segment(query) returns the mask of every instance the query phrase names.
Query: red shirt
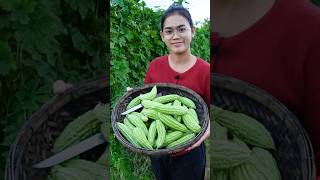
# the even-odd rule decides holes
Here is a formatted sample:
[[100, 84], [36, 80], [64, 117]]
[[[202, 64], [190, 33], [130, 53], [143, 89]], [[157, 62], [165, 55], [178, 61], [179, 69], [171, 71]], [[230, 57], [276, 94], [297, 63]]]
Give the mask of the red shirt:
[[167, 54], [166, 56], [159, 57], [153, 60], [149, 65], [146, 75], [144, 83], [146, 84], [151, 83], [170, 83], [184, 86], [194, 91], [200, 95], [204, 100], [207, 104], [208, 108], [210, 107], [210, 64], [203, 60], [198, 57], [196, 62], [190, 69], [183, 73], [179, 73], [173, 70], [169, 65]]
[[320, 132], [319, 128], [320, 116], [320, 80], [319, 76], [320, 66], [320, 9], [303, 0], [276, 0], [272, 8], [255, 24], [244, 31], [232, 37], [227, 38], [219, 37], [218, 33], [213, 33], [213, 43], [217, 45], [218, 49], [217, 59], [212, 59], [213, 66], [212, 70], [215, 72], [235, 77], [253, 84], [265, 90], [280, 100], [290, 110], [296, 115], [308, 133], [317, 155], [317, 166], [319, 174], [320, 158]]

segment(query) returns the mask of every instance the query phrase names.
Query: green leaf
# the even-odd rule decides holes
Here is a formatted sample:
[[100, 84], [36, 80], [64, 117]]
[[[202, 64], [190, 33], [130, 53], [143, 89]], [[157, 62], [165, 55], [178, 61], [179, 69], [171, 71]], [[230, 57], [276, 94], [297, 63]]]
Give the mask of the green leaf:
[[37, 53], [39, 52], [45, 54], [49, 52], [57, 52], [59, 51], [58, 47], [60, 43], [56, 40], [56, 36], [61, 34], [65, 34], [66, 31], [60, 20], [56, 16], [45, 11], [44, 7], [40, 6], [35, 9], [37, 13], [32, 16], [29, 23], [25, 25], [21, 25], [17, 24], [13, 26], [16, 29], [15, 36], [18, 42], [21, 42], [25, 50], [26, 50], [31, 54]]
[[6, 14], [4, 14], [0, 16], [0, 30], [4, 28], [5, 27], [7, 27], [8, 29], [10, 22], [10, 15]]
[[90, 12], [94, 11], [94, 1], [83, 0], [79, 1], [80, 0], [76, 1], [78, 2], [78, 6], [79, 12], [83, 20]]
[[0, 41], [0, 75], [4, 75], [8, 74], [10, 70], [15, 70], [16, 68], [16, 64], [14, 60], [13, 61], [12, 53], [10, 48], [6, 42]]
[[11, 0], [9, 1], [1, 1], [0, 6], [5, 10], [11, 12], [11, 20], [14, 21], [20, 22], [22, 24], [26, 24], [28, 23], [30, 19], [29, 15], [34, 11], [37, 4], [37, 1], [29, 0]]
[[71, 27], [70, 29], [71, 39], [72, 37], [73, 46], [82, 53], [83, 53], [87, 52], [89, 55], [93, 55], [94, 51], [90, 44], [90, 43], [87, 39], [77, 28]]
[[122, 0], [111, 0], [111, 5], [115, 6], [119, 5], [117, 6], [124, 7], [124, 1]]
[[75, 10], [73, 11], [78, 11], [80, 14], [82, 19], [84, 19], [87, 15], [88, 14], [93, 12], [95, 7], [95, 6], [94, 2], [96, 1], [90, 0], [66, 0], [66, 3], [70, 5], [71, 9]]
[[312, 4], [313, 3], [318, 6], [320, 6], [320, 0], [312, 0]]

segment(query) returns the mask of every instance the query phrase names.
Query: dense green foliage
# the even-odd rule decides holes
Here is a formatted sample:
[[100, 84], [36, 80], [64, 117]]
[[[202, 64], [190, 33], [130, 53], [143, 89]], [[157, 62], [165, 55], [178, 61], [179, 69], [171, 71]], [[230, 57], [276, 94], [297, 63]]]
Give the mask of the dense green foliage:
[[[145, 6], [144, 1], [129, 0], [127, 1], [116, 0], [111, 1], [110, 22], [110, 46], [111, 50], [110, 61], [110, 79], [112, 108], [117, 101], [125, 92], [127, 87], [137, 87], [143, 85], [145, 74], [149, 64], [155, 57], [162, 56], [168, 53], [167, 49], [160, 36], [160, 19], [164, 10], [153, 10]], [[112, 134], [110, 141], [110, 165], [111, 179], [135, 179], [144, 180], [154, 179], [154, 175], [151, 171], [149, 158], [140, 154], [130, 152], [124, 148]], [[192, 45], [192, 53], [197, 56], [209, 61], [210, 53], [210, 38], [209, 21], [207, 21], [200, 27], [196, 29], [196, 35], [193, 40]]]
[[320, 6], [320, 0], [312, 0], [312, 4], [313, 3], [318, 6]]
[[7, 153], [18, 132], [29, 117], [53, 96], [52, 89], [53, 82], [59, 78], [71, 83], [76, 83], [85, 79], [90, 79], [105, 73], [106, 66], [104, 56], [107, 42], [105, 26], [106, 22], [106, 2], [99, 0], [40, 0], [36, 1], [24, 0], [4, 0], [0, 2], [0, 65], [0, 109], [1, 121], [0, 128], [1, 140], [0, 151], [2, 155], [0, 159], [0, 177], [4, 177], [3, 172]]
[[[143, 82], [146, 71], [150, 61], [156, 57], [167, 54], [167, 50], [159, 35], [160, 31], [160, 20], [163, 10], [155, 11], [145, 6], [145, 2], [138, 2], [134, 0], [129, 0], [127, 1], [111, 1], [110, 24], [110, 45], [111, 51], [110, 62], [111, 66], [110, 81], [112, 96], [112, 100], [113, 104], [124, 93], [127, 86], [135, 87], [136, 86], [140, 86]], [[197, 29], [197, 32], [192, 45], [192, 51], [195, 55], [209, 61], [210, 52], [209, 43], [210, 32], [209, 31], [209, 22], [207, 21], [202, 27]]]

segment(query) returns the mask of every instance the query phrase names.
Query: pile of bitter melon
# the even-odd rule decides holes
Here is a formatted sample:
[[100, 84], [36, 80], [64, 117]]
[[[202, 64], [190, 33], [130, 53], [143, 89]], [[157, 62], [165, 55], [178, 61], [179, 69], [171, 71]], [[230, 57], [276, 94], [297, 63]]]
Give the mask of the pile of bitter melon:
[[211, 115], [213, 127], [213, 134], [211, 135], [210, 148], [210, 165], [213, 172], [211, 172], [211, 179], [220, 180], [281, 180], [281, 175], [277, 165], [277, 162], [269, 151], [275, 149], [274, 142], [270, 133], [260, 122], [253, 118], [242, 113], [233, 112], [211, 105]]
[[[99, 103], [93, 109], [86, 112], [79, 116], [68, 124], [61, 133], [56, 140], [53, 146], [52, 152], [57, 153], [101, 131], [103, 135], [107, 138], [107, 121], [109, 117], [109, 104], [103, 104]], [[48, 175], [47, 180], [80, 180], [84, 179], [89, 180], [97, 180], [108, 179], [107, 155], [108, 151], [106, 149], [99, 159], [95, 162], [83, 159], [76, 157], [59, 164], [51, 168], [50, 174]]]
[[129, 109], [141, 103], [143, 106], [142, 112], [133, 112], [126, 115], [123, 122], [117, 122], [117, 126], [122, 135], [134, 146], [139, 148], [143, 148], [151, 150], [160, 148], [164, 149], [175, 148], [193, 140], [197, 134], [201, 131], [201, 128], [196, 111], [196, 105], [191, 99], [175, 94], [169, 94], [161, 96], [157, 96], [157, 86], [153, 86], [150, 92], [141, 94], [130, 101], [126, 108]]

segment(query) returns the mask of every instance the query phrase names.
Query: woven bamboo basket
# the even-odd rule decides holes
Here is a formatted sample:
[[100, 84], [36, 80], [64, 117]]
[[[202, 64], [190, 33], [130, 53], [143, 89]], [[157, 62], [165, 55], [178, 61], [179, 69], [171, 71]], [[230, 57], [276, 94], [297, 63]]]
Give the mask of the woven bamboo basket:
[[252, 85], [237, 79], [217, 74], [211, 74], [211, 101], [216, 106], [229, 110], [246, 114], [253, 117], [261, 122], [270, 132], [274, 140], [276, 146], [276, 150], [272, 152], [273, 155], [277, 161], [283, 180], [314, 180], [316, 171], [313, 150], [307, 134], [297, 118], [282, 104], [275, 98], [270, 95], [266, 92]]
[[[5, 175], [5, 180], [45, 180], [50, 171], [50, 168], [38, 169], [31, 167], [36, 163], [45, 159], [53, 155], [51, 151], [56, 138], [57, 138], [69, 122], [70, 122], [83, 113], [95, 107], [99, 102], [104, 103], [109, 103], [109, 91], [107, 77], [103, 76], [96, 79], [82, 82], [69, 89], [64, 93], [54, 97], [37, 111], [31, 117], [24, 125], [11, 147], [6, 164]], [[81, 158], [95, 161], [100, 157], [107, 146], [107, 142], [103, 144], [95, 147], [79, 155]]]
[[[190, 146], [199, 140], [203, 135], [208, 126], [209, 118], [209, 114], [207, 106], [205, 102], [201, 97], [201, 96], [196, 93], [190, 89], [184, 87], [179, 85], [163, 83], [155, 83], [153, 84], [148, 84], [130, 91], [120, 98], [113, 110], [111, 115], [112, 121], [112, 127], [116, 137], [126, 148], [134, 152], [141, 153], [150, 156], [156, 156], [167, 155], [173, 153], [179, 152], [185, 148]], [[124, 138], [116, 126], [116, 122], [123, 122], [125, 116], [119, 114], [125, 111], [128, 104], [132, 99], [136, 97], [142, 93], [146, 93], [151, 91], [151, 90], [154, 85], [158, 86], [157, 87], [157, 92], [163, 95], [172, 94], [177, 94], [186, 97], [190, 98], [194, 102], [196, 106], [196, 110], [199, 120], [200, 125], [202, 129], [196, 136], [193, 140], [187, 143], [182, 146], [176, 148], [168, 149], [146, 150], [148, 149], [134, 147], [133, 145]]]

